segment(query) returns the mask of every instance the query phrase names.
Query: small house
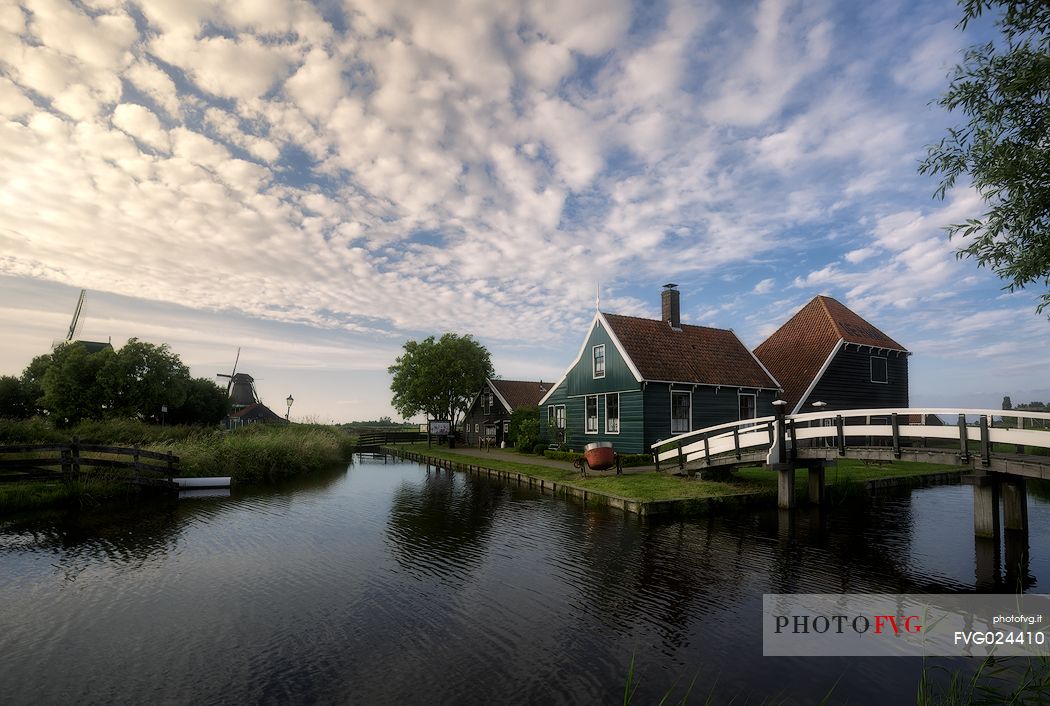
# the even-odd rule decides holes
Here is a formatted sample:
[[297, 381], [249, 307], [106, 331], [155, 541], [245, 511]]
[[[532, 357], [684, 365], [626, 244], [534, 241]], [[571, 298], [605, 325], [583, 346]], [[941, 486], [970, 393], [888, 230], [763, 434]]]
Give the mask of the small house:
[[661, 320], [648, 319], [596, 311], [577, 356], [560, 379], [539, 402], [548, 440], [578, 449], [594, 441], [611, 441], [619, 452], [646, 453], [654, 442], [707, 426], [771, 414], [781, 385], [731, 330], [683, 324], [680, 318], [680, 293], [675, 284], [667, 284], [661, 294]]
[[499, 447], [508, 437], [511, 413], [516, 409], [527, 406], [538, 406], [539, 401], [550, 388], [550, 384], [542, 382], [488, 379], [470, 405], [464, 418], [464, 439], [468, 445], [477, 445], [484, 440]]
[[825, 296], [816, 296], [753, 351], [755, 355], [783, 386], [783, 397], [788, 403], [787, 412], [791, 414], [814, 411], [813, 402], [823, 402], [827, 410], [899, 407], [907, 408], [909, 400], [908, 367], [909, 350], [835, 299]]

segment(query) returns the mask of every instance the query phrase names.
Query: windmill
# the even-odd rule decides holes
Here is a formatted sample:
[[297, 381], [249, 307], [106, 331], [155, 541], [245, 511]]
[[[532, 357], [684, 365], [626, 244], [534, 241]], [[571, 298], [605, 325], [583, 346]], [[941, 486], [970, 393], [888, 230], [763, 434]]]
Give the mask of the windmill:
[[111, 341], [104, 342], [98, 341], [87, 341], [78, 339], [82, 325], [81, 319], [81, 315], [86, 295], [86, 290], [82, 289], [80, 291], [71, 322], [64, 340], [53, 340], [52, 345], [52, 350], [61, 344], [78, 343], [89, 353], [95, 353], [107, 348], [112, 348]]
[[79, 320], [86, 294], [86, 290], [82, 289], [80, 292], [71, 323], [68, 330], [67, 336], [65, 340], [69, 342], [73, 340], [75, 335], [79, 334], [78, 327]]
[[216, 377], [228, 378], [227, 393], [233, 410], [241, 409], [260, 402], [254, 384], [254, 379], [250, 374], [236, 372], [241, 350], [239, 346], [232, 371], [228, 374], [220, 373]]

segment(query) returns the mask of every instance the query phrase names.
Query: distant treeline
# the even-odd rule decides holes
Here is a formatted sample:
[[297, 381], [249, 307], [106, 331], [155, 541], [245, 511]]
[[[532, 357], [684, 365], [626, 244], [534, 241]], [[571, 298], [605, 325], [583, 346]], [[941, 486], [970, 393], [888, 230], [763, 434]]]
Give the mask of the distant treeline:
[[17, 419], [44, 417], [55, 427], [66, 428], [88, 420], [129, 419], [168, 424], [217, 424], [228, 412], [228, 400], [225, 390], [207, 378], [191, 378], [188, 367], [165, 345], [155, 345], [132, 338], [118, 351], [108, 344], [96, 349], [77, 341], [60, 344], [49, 353], [35, 357], [19, 376], [0, 376], [0, 418]]

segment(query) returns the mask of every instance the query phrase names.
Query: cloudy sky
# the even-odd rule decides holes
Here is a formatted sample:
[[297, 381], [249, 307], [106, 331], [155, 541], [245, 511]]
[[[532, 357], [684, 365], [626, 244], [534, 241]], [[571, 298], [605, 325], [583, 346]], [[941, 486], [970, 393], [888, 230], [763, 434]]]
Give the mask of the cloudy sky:
[[396, 2], [30, 0], [0, 4], [0, 372], [14, 374], [66, 333], [79, 289], [88, 289], [80, 337], [122, 344], [130, 336], [171, 345], [198, 376], [229, 370], [241, 346], [241, 370], [255, 374], [262, 399], [281, 412], [289, 392], [296, 398], [293, 416], [340, 421], [390, 415], [387, 369], [405, 340], [450, 330], [475, 335], [492, 351], [498, 374], [508, 379], [556, 379], [575, 354], [593, 312], [597, 286], [606, 312], [658, 317], [660, 285], [679, 283], [685, 321], [734, 329], [752, 348], [816, 293], [836, 297], [913, 350], [911, 398], [915, 405], [997, 404], [1006, 393], [1017, 402], [1050, 397], [1050, 322], [1034, 313], [1035, 293], [1005, 294], [995, 276], [955, 257], [940, 227], [976, 213], [981, 205], [967, 187], [932, 201], [935, 180], [915, 173], [926, 147], [959, 120], [934, 105], [962, 48], [989, 34], [987, 25], [959, 33], [954, 2], [622, 2], [618, 0]]

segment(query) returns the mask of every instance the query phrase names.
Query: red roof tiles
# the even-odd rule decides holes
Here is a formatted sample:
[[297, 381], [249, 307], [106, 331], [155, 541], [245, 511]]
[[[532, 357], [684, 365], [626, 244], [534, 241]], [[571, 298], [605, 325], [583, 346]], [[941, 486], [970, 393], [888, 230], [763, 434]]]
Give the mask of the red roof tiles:
[[490, 379], [489, 382], [510, 407], [509, 412], [523, 406], [536, 406], [542, 398], [553, 385], [553, 383], [548, 383], [528, 381], [517, 381], [497, 379]]
[[779, 385], [766, 372], [732, 331], [684, 324], [676, 331], [663, 321], [610, 314], [603, 314], [611, 329], [645, 380], [777, 389]]
[[817, 296], [812, 300], [755, 349], [754, 353], [782, 385], [789, 410], [794, 408], [815, 378], [840, 339], [848, 343], [907, 352], [903, 346], [836, 300], [825, 296]]

